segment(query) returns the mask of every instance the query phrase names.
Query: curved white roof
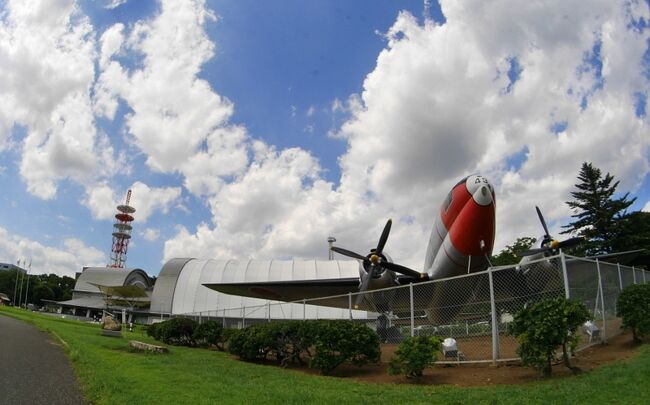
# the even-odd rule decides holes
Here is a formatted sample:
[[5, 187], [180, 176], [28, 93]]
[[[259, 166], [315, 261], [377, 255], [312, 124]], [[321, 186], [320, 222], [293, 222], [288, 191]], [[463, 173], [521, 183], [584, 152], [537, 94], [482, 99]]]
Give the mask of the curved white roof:
[[136, 285], [144, 289], [151, 287], [151, 281], [145, 272], [141, 269], [114, 268], [104, 267], [89, 267], [84, 269], [78, 278], [75, 284], [74, 291], [81, 292], [89, 292], [98, 293], [100, 292], [96, 285], [111, 286], [117, 286]]
[[[309, 305], [304, 309], [302, 304], [293, 304], [271, 305], [279, 302], [224, 294], [202, 286], [206, 283], [231, 283], [238, 282], [308, 280], [359, 277], [359, 265], [357, 261], [277, 260], [218, 260], [186, 259], [171, 259], [162, 268], [154, 288], [150, 309], [152, 313], [186, 314], [202, 312], [214, 316], [239, 317], [243, 316], [241, 308], [246, 307], [246, 317], [263, 318], [269, 316], [275, 319], [297, 318], [302, 319], [303, 315], [308, 318], [348, 318], [349, 310]], [[364, 317], [365, 312], [355, 311], [355, 318]]]

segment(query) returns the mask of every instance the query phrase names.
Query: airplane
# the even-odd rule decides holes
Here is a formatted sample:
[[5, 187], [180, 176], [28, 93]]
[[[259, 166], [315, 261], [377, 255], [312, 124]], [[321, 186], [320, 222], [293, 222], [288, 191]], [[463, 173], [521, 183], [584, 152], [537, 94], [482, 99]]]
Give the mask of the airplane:
[[[389, 255], [384, 251], [393, 222], [388, 220], [381, 234], [377, 246], [364, 255], [339, 247], [332, 247], [332, 251], [359, 261], [359, 277], [331, 279], [293, 280], [279, 281], [230, 283], [207, 283], [203, 285], [211, 289], [227, 294], [289, 302], [314, 298], [340, 296], [324, 301], [318, 301], [319, 305], [348, 308], [350, 303], [345, 294], [358, 293], [431, 280], [436, 280], [485, 270], [488, 266], [494, 243], [495, 233], [495, 191], [486, 177], [473, 175], [461, 179], [448, 193], [435, 219], [424, 261], [424, 270], [419, 272], [393, 262]], [[355, 308], [380, 312], [395, 311], [405, 303], [403, 297], [396, 297], [394, 293], [386, 292], [367, 301], [361, 293], [355, 297]], [[434, 304], [449, 301], [452, 293], [456, 299], [471, 293], [472, 288], [461, 288], [462, 292], [440, 291], [432, 295]]]

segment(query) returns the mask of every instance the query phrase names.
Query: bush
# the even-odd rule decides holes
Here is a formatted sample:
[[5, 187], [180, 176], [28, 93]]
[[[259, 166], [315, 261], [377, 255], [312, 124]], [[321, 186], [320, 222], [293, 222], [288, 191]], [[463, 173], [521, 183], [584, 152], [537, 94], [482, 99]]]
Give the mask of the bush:
[[209, 320], [200, 324], [195, 328], [192, 336], [194, 341], [201, 346], [217, 346], [221, 350], [223, 350], [223, 345], [222, 347], [223, 339], [222, 340], [223, 328], [221, 323], [213, 320]]
[[650, 284], [638, 284], [626, 287], [619, 296], [617, 303], [617, 316], [621, 316], [623, 323], [622, 327], [632, 331], [634, 342], [640, 343], [642, 338], [650, 332]]
[[238, 356], [244, 360], [257, 360], [274, 359], [281, 365], [286, 365], [290, 363], [303, 363], [303, 359], [309, 359], [310, 367], [319, 369], [323, 373], [328, 373], [344, 362], [349, 361], [356, 365], [362, 365], [369, 361], [378, 361], [380, 356], [379, 339], [376, 333], [366, 326], [347, 321], [281, 321], [254, 325], [239, 331], [229, 332], [228, 349], [231, 353]]
[[393, 357], [389, 361], [389, 374], [394, 375], [403, 374], [409, 377], [421, 377], [425, 368], [433, 364], [436, 360], [436, 354], [440, 349], [442, 341], [439, 337], [416, 336], [418, 337], [410, 337], [401, 342]]
[[343, 363], [348, 361], [357, 366], [363, 365], [369, 362], [377, 362], [380, 358], [379, 336], [371, 329], [365, 325], [345, 320], [334, 320], [330, 321], [315, 321], [317, 326], [310, 332], [314, 334], [313, 339], [315, 343], [315, 353], [310, 362], [310, 367], [319, 369], [322, 374], [327, 374]]
[[160, 328], [160, 323], [155, 323], [151, 324], [146, 327], [146, 331], [147, 335], [155, 339], [156, 340], [161, 340], [160, 333], [161, 329]]
[[154, 329], [158, 335], [160, 340], [165, 343], [175, 345], [190, 346], [194, 346], [193, 333], [197, 326], [197, 322], [191, 319], [185, 318], [175, 318], [156, 324], [157, 325]]
[[580, 369], [571, 366], [568, 353], [574, 351], [577, 344], [578, 337], [575, 333], [578, 327], [591, 318], [583, 303], [571, 301], [564, 298], [556, 298], [554, 299], [546, 299], [524, 308], [515, 314], [514, 319], [508, 326], [508, 332], [516, 337], [520, 344], [517, 351], [524, 365], [531, 366], [541, 371], [544, 376], [551, 375], [551, 362], [558, 347], [562, 347], [563, 363], [575, 373]]

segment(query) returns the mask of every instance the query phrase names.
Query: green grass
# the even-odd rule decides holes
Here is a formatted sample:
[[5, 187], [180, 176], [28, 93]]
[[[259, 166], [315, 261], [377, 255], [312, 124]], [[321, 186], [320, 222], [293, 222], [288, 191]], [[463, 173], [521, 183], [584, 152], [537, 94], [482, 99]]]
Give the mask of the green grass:
[[450, 386], [417, 386], [386, 384], [372, 384], [327, 377], [307, 375], [299, 372], [246, 363], [231, 359], [224, 353], [199, 349], [170, 347], [170, 355], [159, 355], [130, 352], [127, 348], [130, 338], [155, 343], [141, 332], [124, 333], [124, 338], [102, 337], [98, 326], [28, 312], [0, 306], [0, 313], [31, 322], [40, 328], [54, 334], [67, 343], [67, 351], [86, 397], [95, 404], [128, 404], [273, 403], [391, 403], [395, 404], [410, 403], [537, 403], [541, 404], [558, 403], [645, 403], [650, 396], [650, 345], [643, 346], [638, 356], [627, 362], [619, 362], [579, 376], [517, 386], [463, 388]]

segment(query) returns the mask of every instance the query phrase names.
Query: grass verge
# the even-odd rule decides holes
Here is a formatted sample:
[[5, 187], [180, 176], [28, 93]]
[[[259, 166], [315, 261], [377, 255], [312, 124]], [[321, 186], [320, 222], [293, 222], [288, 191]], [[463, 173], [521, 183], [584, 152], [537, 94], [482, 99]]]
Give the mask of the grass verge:
[[[650, 370], [650, 345], [643, 346], [638, 356], [627, 362], [618, 362], [586, 374], [564, 379], [517, 386], [463, 388], [451, 386], [423, 386], [365, 383], [334, 378], [308, 375], [299, 372], [237, 361], [221, 352], [170, 346], [170, 354], [164, 355], [130, 352], [127, 341], [134, 339], [157, 344], [142, 332], [125, 332], [123, 338], [112, 338], [100, 336], [99, 326], [28, 312], [14, 308], [0, 307], [0, 314], [27, 321], [57, 336], [69, 345], [63, 349], [68, 353], [87, 399], [96, 404], [128, 404], [277, 403], [285, 404], [320, 403], [474, 403], [537, 403], [541, 404], [556, 403], [645, 403], [650, 396], [650, 385], [647, 380]], [[444, 374], [444, 368], [437, 371]]]

